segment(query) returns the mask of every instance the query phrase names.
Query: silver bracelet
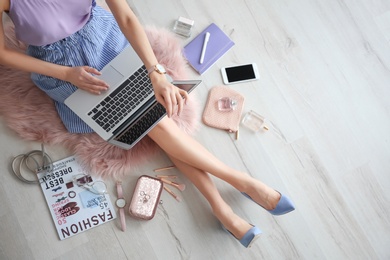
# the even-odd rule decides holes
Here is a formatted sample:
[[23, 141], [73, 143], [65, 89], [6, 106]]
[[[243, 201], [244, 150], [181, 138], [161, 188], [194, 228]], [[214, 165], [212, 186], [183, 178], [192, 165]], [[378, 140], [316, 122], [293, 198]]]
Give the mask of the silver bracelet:
[[[29, 184], [35, 184], [39, 183], [39, 179], [35, 180], [28, 179], [23, 176], [25, 171], [33, 174], [37, 176], [37, 174], [43, 171], [47, 171], [45, 175], [49, 173], [53, 170], [53, 162], [50, 156], [45, 152], [44, 146], [45, 145], [41, 144], [41, 150], [34, 150], [26, 154], [21, 154], [13, 158], [11, 165], [12, 171], [17, 178], [22, 181]], [[34, 166], [31, 166], [31, 162], [33, 162]], [[18, 167], [16, 166], [18, 161]], [[38, 162], [41, 161], [41, 164]]]

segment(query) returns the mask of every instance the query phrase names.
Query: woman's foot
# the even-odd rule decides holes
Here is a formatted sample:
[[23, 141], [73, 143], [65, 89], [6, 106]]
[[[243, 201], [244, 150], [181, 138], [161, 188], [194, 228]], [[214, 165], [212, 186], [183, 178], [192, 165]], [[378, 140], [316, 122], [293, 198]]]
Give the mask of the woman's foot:
[[242, 192], [249, 196], [252, 200], [267, 210], [274, 210], [279, 202], [281, 197], [280, 193], [261, 182], [253, 178], [251, 182], [246, 189], [241, 191]]
[[230, 207], [226, 209], [222, 209], [214, 210], [213, 212], [214, 214], [221, 223], [225, 229], [229, 231], [233, 236], [239, 240], [250, 230], [253, 226], [238, 216], [232, 211]]
[[293, 211], [295, 207], [292, 201], [288, 197], [269, 187], [259, 181], [255, 180], [245, 193], [243, 190], [242, 194], [256, 203], [265, 209], [270, 213], [274, 215], [281, 215]]

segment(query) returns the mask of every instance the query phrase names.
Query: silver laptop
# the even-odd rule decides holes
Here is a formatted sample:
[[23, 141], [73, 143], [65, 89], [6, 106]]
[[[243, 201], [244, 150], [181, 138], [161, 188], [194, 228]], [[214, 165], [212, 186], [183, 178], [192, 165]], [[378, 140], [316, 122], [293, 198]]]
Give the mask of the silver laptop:
[[[141, 60], [131, 46], [125, 48], [122, 52], [101, 70], [102, 74], [98, 77], [108, 83], [110, 87], [108, 91], [100, 95], [95, 95], [80, 89], [75, 92], [65, 100], [65, 104], [73, 111], [102, 138], [110, 143], [125, 149], [130, 149], [150, 131], [166, 114], [165, 108], [158, 103], [154, 95], [153, 88], [146, 69]], [[200, 80], [174, 81], [169, 80], [175, 85], [185, 90], [189, 93], [202, 82]]]

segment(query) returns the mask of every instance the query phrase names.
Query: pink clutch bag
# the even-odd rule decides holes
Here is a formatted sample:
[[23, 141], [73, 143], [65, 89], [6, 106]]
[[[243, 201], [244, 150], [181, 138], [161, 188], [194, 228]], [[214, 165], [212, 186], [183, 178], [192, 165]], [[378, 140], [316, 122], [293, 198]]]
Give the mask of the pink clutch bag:
[[244, 97], [239, 93], [226, 86], [214, 86], [209, 92], [208, 98], [203, 114], [202, 118], [204, 123], [209, 126], [216, 128], [225, 130], [236, 133], [238, 130], [244, 103]]
[[147, 175], [143, 175], [138, 178], [136, 186], [130, 203], [129, 210], [129, 214], [134, 217], [138, 219], [149, 220], [153, 218], [160, 200], [161, 193], [163, 188], [163, 184], [161, 180]]

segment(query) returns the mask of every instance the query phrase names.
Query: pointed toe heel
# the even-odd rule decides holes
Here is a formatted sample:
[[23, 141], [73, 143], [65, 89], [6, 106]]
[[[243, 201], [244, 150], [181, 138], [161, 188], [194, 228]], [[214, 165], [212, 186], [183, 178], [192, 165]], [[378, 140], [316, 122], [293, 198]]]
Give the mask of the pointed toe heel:
[[252, 227], [252, 228], [247, 231], [241, 239], [236, 238], [233, 234], [222, 225], [222, 228], [231, 235], [243, 245], [244, 247], [249, 248], [251, 247], [254, 242], [255, 242], [262, 232], [260, 229], [255, 226], [254, 227], [251, 223]]
[[[295, 210], [295, 208], [294, 204], [289, 197], [280, 193], [281, 196], [279, 201], [274, 210], [266, 210], [270, 213], [274, 215], [282, 215], [290, 212], [294, 210]], [[243, 195], [257, 204], [264, 208], [264, 207], [259, 204], [252, 199], [249, 195], [244, 192], [242, 192]]]

